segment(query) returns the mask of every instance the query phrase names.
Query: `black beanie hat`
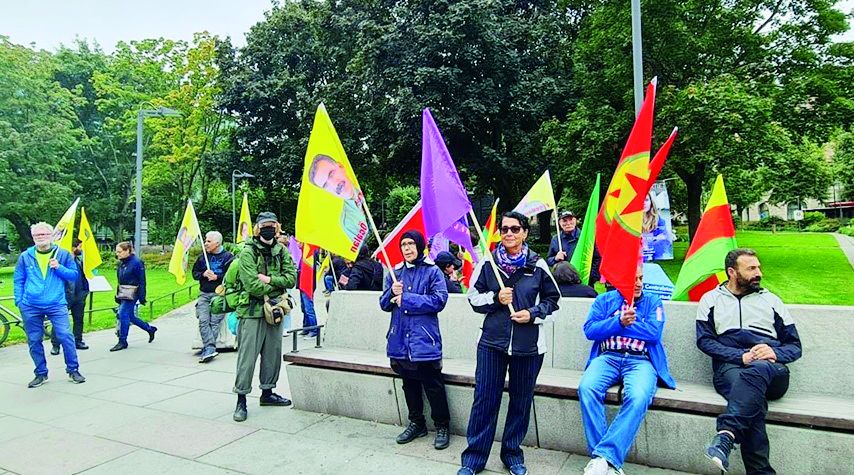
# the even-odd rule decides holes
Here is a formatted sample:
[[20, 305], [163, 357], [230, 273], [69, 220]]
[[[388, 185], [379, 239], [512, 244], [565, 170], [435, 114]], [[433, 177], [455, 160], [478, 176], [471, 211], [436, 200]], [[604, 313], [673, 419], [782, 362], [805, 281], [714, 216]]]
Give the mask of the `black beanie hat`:
[[423, 257], [426, 246], [426, 242], [424, 237], [419, 231], [415, 230], [409, 230], [404, 233], [401, 238], [401, 242], [406, 238], [412, 239], [415, 243], [417, 251], [419, 257]]

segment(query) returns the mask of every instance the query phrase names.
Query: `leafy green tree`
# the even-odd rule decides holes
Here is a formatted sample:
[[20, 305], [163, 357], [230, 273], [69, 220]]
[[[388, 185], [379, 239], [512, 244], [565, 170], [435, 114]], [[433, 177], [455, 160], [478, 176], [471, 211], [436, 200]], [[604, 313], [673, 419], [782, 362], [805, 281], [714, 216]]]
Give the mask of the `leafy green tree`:
[[57, 65], [53, 57], [45, 51], [36, 51], [10, 43], [6, 37], [0, 37], [0, 195], [0, 214], [13, 224], [19, 237], [17, 245], [20, 249], [30, 241], [29, 225], [37, 221], [53, 221], [58, 219], [69, 205], [78, 189], [73, 159], [80, 145], [81, 131], [75, 126], [74, 95], [54, 80]]

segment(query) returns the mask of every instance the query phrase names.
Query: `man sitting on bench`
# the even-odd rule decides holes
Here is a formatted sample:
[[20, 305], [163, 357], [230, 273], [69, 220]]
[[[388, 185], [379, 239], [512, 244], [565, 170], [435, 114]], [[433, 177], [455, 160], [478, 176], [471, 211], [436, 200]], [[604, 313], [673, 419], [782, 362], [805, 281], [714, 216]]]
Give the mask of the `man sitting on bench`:
[[[623, 474], [622, 467], [654, 395], [659, 380], [668, 388], [675, 389], [675, 382], [669, 373], [666, 355], [661, 340], [665, 322], [663, 304], [657, 295], [643, 293], [643, 264], [637, 267], [633, 303], [630, 307], [618, 290], [613, 290], [598, 296], [592, 306], [583, 328], [586, 337], [594, 342], [589, 359], [578, 389], [583, 424], [589, 452], [592, 458], [583, 471], [585, 475], [602, 475]], [[608, 388], [621, 380], [623, 385], [623, 403], [618, 413], [609, 428], [606, 417], [604, 401]]]
[[729, 463], [728, 458], [734, 444], [741, 443], [743, 463], [747, 474], [776, 474], [769, 462], [769, 443], [765, 427], [767, 401], [782, 397], [788, 389], [789, 371], [785, 365], [799, 359], [802, 353], [800, 340], [792, 318], [779, 297], [760, 287], [762, 275], [755, 251], [748, 249], [736, 249], [726, 254], [725, 265], [728, 281], [705, 294], [699, 302], [696, 325], [697, 347], [713, 359], [714, 387], [728, 402], [726, 412], [717, 418], [717, 433], [706, 450], [706, 456], [721, 470], [728, 471]]

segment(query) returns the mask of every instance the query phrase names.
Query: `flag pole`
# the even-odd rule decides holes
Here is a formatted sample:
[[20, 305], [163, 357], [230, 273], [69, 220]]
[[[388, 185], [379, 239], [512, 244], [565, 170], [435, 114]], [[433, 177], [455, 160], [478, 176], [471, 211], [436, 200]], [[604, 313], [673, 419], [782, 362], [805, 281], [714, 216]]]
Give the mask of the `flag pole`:
[[335, 272], [334, 265], [334, 261], [331, 256], [331, 252], [330, 254], [330, 270], [332, 274], [333, 278], [334, 285], [336, 290], [340, 290], [338, 283], [337, 276]]
[[208, 256], [204, 246], [204, 241], [202, 238], [202, 233], [200, 229], [199, 222], [194, 208], [190, 199], [188, 199], [188, 203], [193, 213], [193, 217], [196, 224], [199, 235], [199, 240], [201, 241], [202, 253], [203, 254], [207, 270], [210, 270], [210, 266]]
[[[496, 277], [500, 287], [503, 290], [505, 286], [503, 279], [493, 258], [491, 252], [488, 252], [488, 245], [485, 257], [491, 265], [493, 272]], [[477, 231], [480, 242], [486, 242], [482, 229], [474, 213], [473, 208], [470, 207], [469, 211], [469, 215], [474, 223]], [[511, 302], [508, 304], [511, 314], [516, 312]]]
[[371, 227], [379, 245], [385, 261], [384, 263], [388, 269], [391, 276], [393, 282], [396, 283], [398, 282], [395, 274], [390, 264], [390, 259], [387, 254], [383, 245], [383, 241], [380, 237], [372, 216], [367, 206], [367, 202], [363, 196], [362, 202], [362, 206], [365, 211]]
[[[557, 207], [556, 207], [553, 214], [554, 214], [557, 234], [557, 240], [559, 248], [559, 252], [563, 252], [562, 246], [561, 231], [559, 224], [558, 211]], [[564, 260], [568, 260], [565, 257]]]

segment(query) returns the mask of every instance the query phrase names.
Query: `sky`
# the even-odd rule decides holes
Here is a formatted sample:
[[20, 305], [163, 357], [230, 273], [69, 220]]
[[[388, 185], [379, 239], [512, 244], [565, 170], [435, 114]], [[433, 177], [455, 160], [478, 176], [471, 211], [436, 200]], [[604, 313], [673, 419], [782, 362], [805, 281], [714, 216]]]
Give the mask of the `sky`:
[[3, 0], [0, 9], [0, 35], [7, 36], [14, 43], [25, 45], [33, 43], [40, 49], [55, 50], [60, 44], [71, 45], [76, 37], [96, 40], [106, 52], [113, 52], [117, 42], [162, 37], [177, 40], [192, 40], [193, 33], [205, 30], [221, 37], [231, 36], [233, 44], [240, 46], [245, 44], [244, 34], [255, 24], [264, 19], [264, 12], [272, 8], [271, 0], [19, 0]]
[[[8, 36], [12, 42], [24, 45], [35, 43], [37, 48], [55, 50], [60, 44], [71, 45], [76, 37], [96, 40], [106, 52], [113, 52], [116, 42], [161, 37], [176, 39], [191, 40], [193, 33], [205, 30], [221, 37], [230, 36], [234, 45], [241, 46], [245, 44], [244, 35], [250, 27], [264, 18], [264, 12], [270, 10], [273, 0], [16, 0], [2, 0], [0, 11], [0, 35]], [[854, 10], [854, 0], [843, 0], [836, 5], [838, 9], [850, 13]], [[854, 30], [850, 30], [836, 40], [854, 41]]]

